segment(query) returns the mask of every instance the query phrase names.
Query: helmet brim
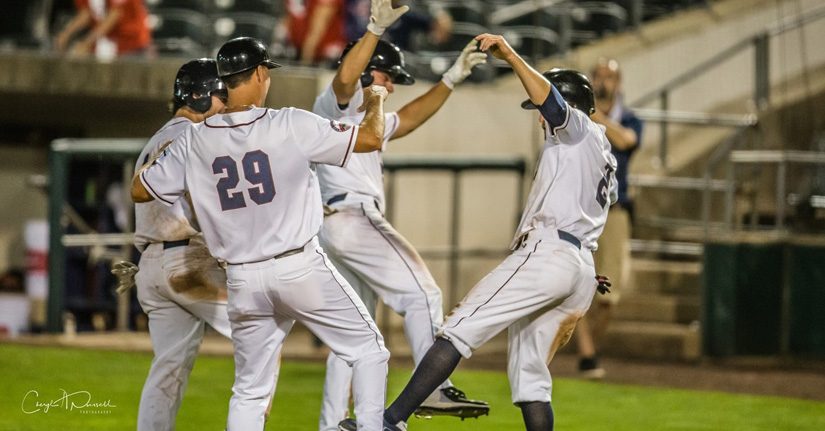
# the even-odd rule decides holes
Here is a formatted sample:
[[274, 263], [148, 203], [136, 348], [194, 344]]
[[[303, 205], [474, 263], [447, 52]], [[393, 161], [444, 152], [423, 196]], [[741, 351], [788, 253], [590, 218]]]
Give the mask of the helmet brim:
[[265, 60], [260, 64], [265, 66], [269, 69], [279, 68], [283, 66], [270, 60]]
[[521, 103], [521, 108], [523, 109], [530, 110], [534, 110], [538, 108], [532, 103], [532, 102], [529, 98]]
[[393, 84], [406, 85], [413, 85], [415, 82], [415, 80], [410, 73], [400, 66], [393, 66], [390, 72], [394, 75]]

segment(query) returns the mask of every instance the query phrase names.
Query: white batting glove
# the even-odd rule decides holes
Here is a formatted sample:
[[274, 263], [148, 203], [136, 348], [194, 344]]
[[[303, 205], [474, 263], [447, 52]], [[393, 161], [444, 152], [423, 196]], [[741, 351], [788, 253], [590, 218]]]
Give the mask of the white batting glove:
[[385, 31], [389, 27], [405, 13], [409, 10], [409, 6], [405, 5], [394, 9], [392, 7], [391, 0], [371, 0], [371, 11], [370, 22], [367, 26], [367, 30], [380, 37]]
[[475, 51], [479, 41], [471, 40], [462, 51], [459, 57], [450, 69], [443, 74], [442, 81], [445, 85], [451, 89], [465, 80], [471, 73], [473, 67], [477, 65], [486, 63], [487, 54]]
[[135, 264], [125, 261], [120, 261], [112, 264], [111, 273], [117, 277], [118, 283], [117, 294], [124, 294], [135, 285], [135, 276], [139, 270]]

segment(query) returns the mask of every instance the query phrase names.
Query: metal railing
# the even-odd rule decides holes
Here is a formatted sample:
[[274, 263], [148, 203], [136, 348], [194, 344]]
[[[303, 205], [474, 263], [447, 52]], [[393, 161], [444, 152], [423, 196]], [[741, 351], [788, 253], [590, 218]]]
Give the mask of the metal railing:
[[[761, 110], [770, 105], [770, 40], [776, 36], [818, 20], [825, 18], [825, 3], [795, 16], [780, 20], [762, 31], [742, 39], [708, 59], [687, 70], [653, 90], [631, 102], [630, 106], [641, 107], [658, 99], [661, 111], [668, 114], [659, 116], [659, 120], [652, 118], [648, 121], [658, 121], [660, 125], [662, 140], [660, 144], [660, 162], [663, 167], [667, 167], [667, 141], [668, 125], [674, 121], [670, 118], [669, 109], [670, 95], [677, 89], [706, 74], [736, 55], [752, 47], [754, 51], [754, 84], [752, 98], [755, 106]], [[695, 124], [698, 125], [713, 125], [724, 126], [721, 121], [714, 124]]]
[[393, 222], [396, 188], [395, 176], [400, 172], [413, 171], [438, 171], [451, 173], [450, 216], [449, 243], [445, 249], [444, 247], [419, 250], [422, 257], [435, 258], [445, 258], [449, 261], [447, 294], [445, 299], [447, 304], [456, 304], [458, 300], [458, 260], [463, 257], [473, 257], [496, 256], [509, 253], [509, 251], [500, 247], [488, 248], [462, 249], [459, 245], [461, 188], [461, 178], [463, 173], [484, 171], [515, 172], [519, 177], [515, 192], [517, 199], [514, 215], [514, 227], [518, 224], [523, 206], [523, 189], [526, 171], [526, 160], [521, 156], [475, 157], [415, 156], [416, 157], [386, 155], [384, 159], [384, 168], [387, 179], [387, 190], [386, 217], [388, 221]]

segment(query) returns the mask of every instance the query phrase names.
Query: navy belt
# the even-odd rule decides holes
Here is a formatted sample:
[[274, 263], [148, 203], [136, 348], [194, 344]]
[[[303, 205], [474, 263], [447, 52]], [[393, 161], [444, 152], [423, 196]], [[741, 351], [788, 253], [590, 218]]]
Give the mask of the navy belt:
[[328, 206], [338, 202], [342, 201], [346, 198], [347, 194], [348, 193], [345, 193], [334, 196], [328, 200], [326, 204], [328, 205]]
[[164, 241], [163, 244], [163, 250], [167, 250], [173, 248], [183, 246], [188, 246], [190, 242], [190, 239], [186, 239], [174, 241]]
[[[342, 201], [346, 198], [348, 193], [341, 193], [343, 194], [336, 195], [331, 198], [327, 200], [326, 205], [329, 206], [333, 205], [335, 203]], [[379, 204], [377, 200], [373, 200], [375, 206], [380, 212], [381, 210]]]
[[560, 239], [568, 242], [575, 246], [576, 248], [581, 249], [581, 244], [580, 240], [573, 235], [569, 233], [562, 230], [557, 230]]
[[[556, 230], [558, 234], [559, 239], [563, 240], [573, 245], [578, 249], [581, 249], [581, 241], [573, 235], [565, 231], [561, 230]], [[520, 237], [517, 244], [517, 247], [523, 247], [528, 239], [531, 232], [528, 232]]]

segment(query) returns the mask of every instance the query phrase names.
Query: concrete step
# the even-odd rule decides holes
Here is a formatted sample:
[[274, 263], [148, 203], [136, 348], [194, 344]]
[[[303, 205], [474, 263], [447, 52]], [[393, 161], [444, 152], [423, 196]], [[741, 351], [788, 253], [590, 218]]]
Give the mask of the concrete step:
[[687, 324], [700, 319], [701, 307], [699, 298], [694, 295], [666, 295], [653, 293], [647, 294], [631, 292], [622, 295], [620, 300], [614, 311], [614, 319], [624, 321], [650, 322], [673, 323]]
[[697, 296], [701, 293], [702, 279], [702, 262], [688, 261], [677, 261], [654, 259], [633, 258], [631, 264], [632, 278], [631, 287], [625, 290], [629, 292], [655, 294], [690, 296]]
[[699, 359], [701, 352], [701, 332], [699, 323], [683, 324], [671, 324], [655, 322], [615, 321], [608, 327], [607, 333], [603, 338], [601, 350], [603, 355], [662, 360], [693, 361]]

